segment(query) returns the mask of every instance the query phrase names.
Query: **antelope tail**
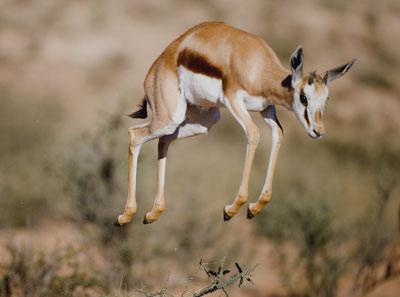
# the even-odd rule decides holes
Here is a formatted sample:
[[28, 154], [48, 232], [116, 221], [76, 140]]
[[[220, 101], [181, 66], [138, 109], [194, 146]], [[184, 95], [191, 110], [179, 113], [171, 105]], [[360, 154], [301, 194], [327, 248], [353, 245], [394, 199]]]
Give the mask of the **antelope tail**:
[[136, 111], [128, 115], [129, 117], [134, 118], [138, 118], [143, 119], [147, 118], [147, 97], [145, 96], [142, 101], [143, 102], [139, 105], [139, 109]]

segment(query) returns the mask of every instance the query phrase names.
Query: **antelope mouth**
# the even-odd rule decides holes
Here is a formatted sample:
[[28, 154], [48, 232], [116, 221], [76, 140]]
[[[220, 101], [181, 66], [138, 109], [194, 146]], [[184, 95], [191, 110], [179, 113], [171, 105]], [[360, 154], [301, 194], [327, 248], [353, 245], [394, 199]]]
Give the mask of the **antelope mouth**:
[[308, 132], [308, 135], [313, 139], [318, 139], [322, 137], [322, 136], [319, 132], [314, 129], [312, 131]]

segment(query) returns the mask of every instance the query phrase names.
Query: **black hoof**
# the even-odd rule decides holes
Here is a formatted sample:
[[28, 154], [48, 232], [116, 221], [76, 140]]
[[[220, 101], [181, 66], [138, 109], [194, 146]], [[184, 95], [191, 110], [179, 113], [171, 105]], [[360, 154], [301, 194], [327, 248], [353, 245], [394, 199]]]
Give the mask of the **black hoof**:
[[251, 212], [250, 208], [248, 206], [247, 211], [247, 219], [251, 219], [254, 218], [255, 215]]
[[151, 222], [147, 220], [146, 215], [147, 214], [144, 215], [143, 224], [150, 224]]
[[229, 221], [232, 217], [228, 215], [226, 211], [225, 212], [225, 207], [223, 210], [223, 215], [224, 221]]
[[123, 225], [119, 223], [118, 218], [117, 218], [114, 223], [114, 226], [118, 227], [122, 227]]

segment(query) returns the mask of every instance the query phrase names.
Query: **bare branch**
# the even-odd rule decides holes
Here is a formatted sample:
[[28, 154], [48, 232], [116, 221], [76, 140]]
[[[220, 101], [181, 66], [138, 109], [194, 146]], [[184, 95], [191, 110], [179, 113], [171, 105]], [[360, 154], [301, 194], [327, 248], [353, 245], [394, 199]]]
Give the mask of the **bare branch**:
[[[251, 278], [252, 276], [252, 272], [257, 268], [258, 264], [248, 268], [242, 268], [238, 263], [234, 263], [238, 271], [238, 272], [230, 276], [227, 275], [231, 272], [224, 268], [224, 261], [219, 265], [217, 271], [212, 271], [206, 267], [202, 260], [200, 260], [199, 263], [200, 268], [205, 272], [207, 276], [211, 281], [211, 284], [197, 292], [192, 292], [192, 297], [200, 297], [211, 293], [220, 290], [223, 292], [225, 297], [230, 297], [226, 289], [237, 281], [239, 281], [239, 288], [245, 280], [253, 284], [254, 284]], [[153, 292], [149, 292], [143, 285], [142, 287], [134, 290], [142, 294], [146, 297], [174, 297], [166, 288]], [[187, 285], [179, 296], [181, 297], [188, 296], [188, 288]]]
[[256, 269], [258, 265], [257, 265], [252, 266], [252, 267], [244, 269], [240, 272], [236, 273], [226, 280], [221, 282], [219, 280], [218, 282], [214, 280], [208, 287], [204, 288], [198, 292], [196, 292], [191, 296], [196, 297], [200, 297], [211, 293], [216, 291], [221, 290], [224, 292], [225, 296], [229, 296], [225, 289], [237, 281], [243, 279], [250, 279], [251, 281], [251, 273]]

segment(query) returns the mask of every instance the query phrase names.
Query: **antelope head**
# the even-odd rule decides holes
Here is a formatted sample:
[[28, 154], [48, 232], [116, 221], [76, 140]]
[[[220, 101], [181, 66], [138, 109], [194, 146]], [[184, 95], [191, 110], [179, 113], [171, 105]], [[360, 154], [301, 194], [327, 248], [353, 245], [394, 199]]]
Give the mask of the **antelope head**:
[[335, 79], [340, 77], [346, 73], [351, 67], [355, 61], [355, 58], [350, 62], [327, 71], [321, 74], [314, 72], [307, 74], [303, 74], [303, 61], [304, 57], [302, 47], [298, 47], [291, 56], [290, 61], [292, 75], [291, 76], [291, 86], [293, 90], [293, 94], [292, 109], [297, 118], [311, 138], [316, 139], [321, 137], [325, 132], [323, 121], [323, 114], [328, 98], [328, 84]]

